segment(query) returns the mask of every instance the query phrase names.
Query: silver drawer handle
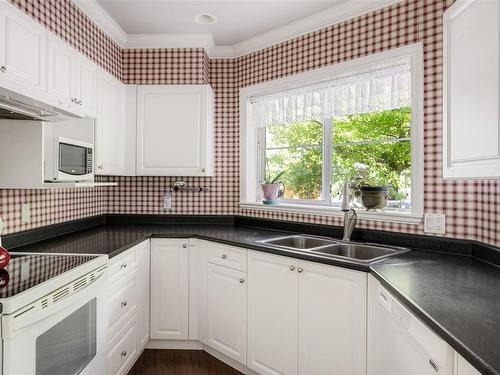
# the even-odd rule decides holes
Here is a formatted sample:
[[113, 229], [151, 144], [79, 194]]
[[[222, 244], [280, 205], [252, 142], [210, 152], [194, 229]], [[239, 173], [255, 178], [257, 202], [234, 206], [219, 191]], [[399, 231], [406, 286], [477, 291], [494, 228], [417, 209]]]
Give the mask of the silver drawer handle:
[[298, 273], [302, 273], [303, 271], [303, 269], [299, 267], [297, 270]]
[[244, 284], [245, 280], [244, 279], [240, 279], [239, 282], [242, 284]]
[[127, 352], [126, 351], [122, 351], [121, 353], [121, 357], [125, 357], [127, 354]]
[[183, 244], [182, 246], [183, 248], [187, 248], [187, 244]]
[[228, 258], [227, 257], [227, 255], [226, 254], [222, 254], [221, 258], [224, 259]]
[[121, 304], [122, 307], [126, 307], [127, 305], [127, 301], [123, 301]]
[[127, 264], [125, 263], [121, 265], [121, 269], [125, 269], [127, 266]]
[[6, 70], [6, 66], [1, 66], [0, 69], [1, 72], [5, 73], [7, 69]]
[[294, 271], [295, 269], [296, 268], [292, 265], [290, 265], [289, 268], [290, 271]]

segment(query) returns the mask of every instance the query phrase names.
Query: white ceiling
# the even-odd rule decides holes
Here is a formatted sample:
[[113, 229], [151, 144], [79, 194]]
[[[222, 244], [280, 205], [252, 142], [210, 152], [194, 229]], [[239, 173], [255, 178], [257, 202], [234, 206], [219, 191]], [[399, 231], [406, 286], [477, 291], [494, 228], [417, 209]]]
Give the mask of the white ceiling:
[[[348, 0], [267, 0], [245, 1], [236, 0], [216, 1], [210, 0], [200, 1], [186, 0], [182, 1], [162, 0], [97, 0], [104, 9], [128, 35], [145, 34], [212, 34], [216, 45], [232, 45], [319, 12], [332, 7]], [[201, 25], [194, 22], [193, 17], [201, 13], [210, 13], [218, 18], [217, 23], [210, 25]]]

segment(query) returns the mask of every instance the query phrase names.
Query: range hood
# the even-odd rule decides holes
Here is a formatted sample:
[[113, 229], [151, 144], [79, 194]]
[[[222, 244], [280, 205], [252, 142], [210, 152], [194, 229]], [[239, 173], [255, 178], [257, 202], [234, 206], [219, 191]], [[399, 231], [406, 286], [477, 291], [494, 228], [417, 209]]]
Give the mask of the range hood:
[[0, 88], [0, 119], [26, 120], [43, 121], [51, 122], [62, 121], [81, 117], [36, 100], [13, 92], [4, 88]]

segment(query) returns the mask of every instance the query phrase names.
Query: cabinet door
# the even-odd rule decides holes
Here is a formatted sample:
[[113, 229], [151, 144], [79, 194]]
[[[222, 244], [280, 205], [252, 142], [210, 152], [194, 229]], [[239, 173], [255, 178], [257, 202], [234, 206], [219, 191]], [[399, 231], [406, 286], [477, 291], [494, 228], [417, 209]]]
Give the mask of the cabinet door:
[[255, 252], [249, 252], [248, 259], [248, 350], [247, 366], [260, 374], [297, 374], [297, 260], [284, 257], [276, 256]]
[[471, 1], [456, 1], [444, 14], [444, 126], [443, 173], [445, 178], [500, 178], [500, 121], [499, 110], [500, 100], [499, 61], [500, 3], [496, 1], [469, 0]]
[[78, 54], [76, 60], [76, 72], [75, 76], [76, 80], [75, 91], [75, 97], [77, 105], [81, 107], [81, 111], [87, 116], [94, 117], [96, 112], [97, 74], [97, 69], [95, 64], [86, 58]]
[[477, 370], [468, 362], [461, 356], [456, 352], [454, 353], [455, 359], [455, 366], [454, 375], [480, 375], [480, 372]]
[[53, 34], [49, 34], [48, 41], [48, 60], [47, 89], [53, 104], [65, 109], [71, 109], [72, 105], [76, 105], [74, 96], [75, 94], [75, 64], [75, 54], [72, 48]]
[[37, 97], [45, 88], [46, 33], [45, 29], [39, 24], [7, 2], [3, 2], [0, 6], [0, 84], [3, 86], [30, 96]]
[[125, 113], [125, 86], [120, 82], [105, 72], [99, 71], [98, 76], [98, 109], [97, 116], [95, 120], [96, 132], [96, 138], [95, 142], [96, 152], [96, 174], [107, 175], [123, 175], [125, 172], [125, 121], [124, 117]]
[[148, 240], [137, 246], [136, 256], [137, 258], [137, 292], [138, 300], [137, 305], [138, 309], [137, 320], [137, 337], [139, 350], [143, 349], [149, 340], [149, 314], [150, 300], [149, 296], [150, 286], [150, 241]]
[[137, 126], [137, 175], [180, 176], [206, 176], [211, 174], [212, 110], [212, 94], [209, 85], [172, 85], [160, 86], [151, 85], [138, 87]]
[[188, 306], [188, 290], [189, 282], [188, 278], [189, 270], [189, 250], [187, 244], [187, 240], [171, 240], [153, 239], [151, 250], [151, 310], [150, 335], [152, 339], [188, 339], [188, 315], [189, 311]]
[[323, 375], [366, 374], [366, 273], [308, 262], [299, 262], [298, 269], [299, 278], [298, 301], [298, 360], [299, 374], [310, 375]]
[[208, 338], [206, 344], [214, 348], [229, 357], [245, 365], [246, 363], [246, 320], [247, 298], [247, 288], [246, 273], [210, 263], [207, 263], [207, 318], [206, 316]]

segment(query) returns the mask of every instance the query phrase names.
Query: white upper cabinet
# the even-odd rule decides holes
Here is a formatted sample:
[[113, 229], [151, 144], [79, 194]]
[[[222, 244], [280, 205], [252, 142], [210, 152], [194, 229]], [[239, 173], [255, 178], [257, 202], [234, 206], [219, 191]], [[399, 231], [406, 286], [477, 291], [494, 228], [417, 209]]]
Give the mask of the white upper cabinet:
[[456, 1], [444, 14], [444, 93], [443, 174], [445, 178], [500, 178], [500, 165], [499, 66], [499, 37], [500, 1], [466, 0]]
[[81, 107], [80, 111], [82, 111], [83, 115], [90, 117], [94, 117], [96, 113], [97, 76], [97, 67], [93, 62], [81, 55], [77, 55], [75, 62], [75, 84], [74, 86], [75, 90], [74, 97], [76, 104]]
[[97, 115], [95, 120], [96, 134], [95, 144], [96, 152], [96, 174], [105, 175], [125, 175], [126, 171], [125, 154], [126, 129], [125, 118], [125, 85], [113, 77], [102, 71], [98, 71], [97, 110]]
[[137, 175], [184, 176], [210, 176], [212, 172], [213, 91], [209, 85], [147, 85], [138, 87], [137, 98]]
[[75, 87], [75, 52], [70, 46], [50, 32], [48, 35], [47, 84], [47, 90], [51, 98], [51, 103], [59, 107], [67, 109], [71, 109], [74, 98]]
[[31, 97], [38, 98], [45, 89], [46, 34], [45, 29], [36, 22], [7, 2], [2, 2], [0, 5], [0, 86], [4, 87]]

